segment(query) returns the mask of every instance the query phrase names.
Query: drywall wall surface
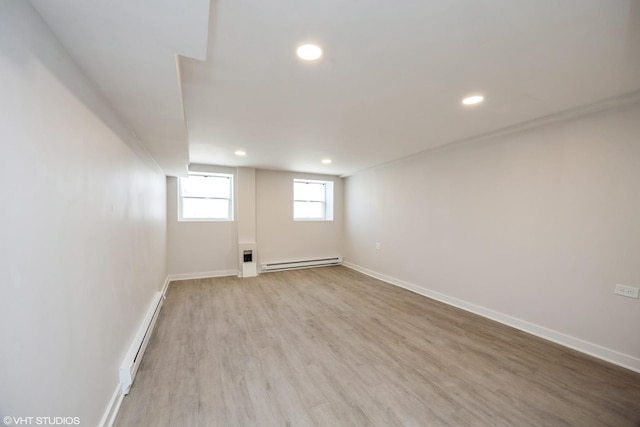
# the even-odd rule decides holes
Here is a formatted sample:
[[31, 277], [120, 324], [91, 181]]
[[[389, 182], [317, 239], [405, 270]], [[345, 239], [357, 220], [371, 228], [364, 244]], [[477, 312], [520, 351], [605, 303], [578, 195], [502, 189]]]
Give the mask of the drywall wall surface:
[[[178, 193], [177, 178], [167, 177], [167, 239], [168, 267], [169, 275], [174, 277], [209, 276], [221, 274], [236, 274], [238, 269], [238, 257], [237, 228], [236, 221], [178, 221]], [[197, 169], [202, 172], [235, 173], [235, 169], [209, 167]]]
[[82, 425], [97, 426], [117, 387], [119, 367], [155, 293], [162, 287], [166, 274], [166, 204], [165, 177], [83, 74], [27, 1], [1, 1], [0, 6], [0, 168], [2, 208], [0, 214], [0, 415], [12, 417], [78, 417]]
[[[234, 169], [208, 165], [192, 165], [189, 170], [197, 172], [234, 173], [235, 201], [235, 221], [178, 222], [178, 198], [177, 178], [167, 177], [168, 268], [170, 276], [177, 278], [237, 273], [239, 266], [239, 244], [244, 245], [254, 243], [257, 237], [256, 259], [258, 263], [320, 258], [331, 256], [341, 256], [342, 248], [343, 203], [342, 179], [336, 177], [243, 168]], [[334, 221], [293, 221], [293, 178], [325, 180], [334, 182]]]
[[[256, 175], [258, 256], [258, 264], [273, 262], [313, 259], [336, 256], [342, 256], [343, 210], [343, 183], [341, 178], [333, 176], [303, 174], [287, 172], [264, 170], [257, 170]], [[295, 178], [330, 181], [334, 182], [334, 221], [293, 221], [293, 182]]]
[[236, 214], [238, 232], [238, 242], [243, 243], [256, 243], [256, 170], [252, 168], [238, 168], [237, 173], [236, 186], [237, 190], [236, 207], [237, 205]]
[[582, 340], [640, 359], [640, 341], [637, 327], [640, 323], [640, 300], [613, 295], [615, 283], [640, 287], [640, 105], [636, 104], [481, 142], [472, 143], [424, 153], [359, 173], [345, 180], [345, 260], [361, 267]]

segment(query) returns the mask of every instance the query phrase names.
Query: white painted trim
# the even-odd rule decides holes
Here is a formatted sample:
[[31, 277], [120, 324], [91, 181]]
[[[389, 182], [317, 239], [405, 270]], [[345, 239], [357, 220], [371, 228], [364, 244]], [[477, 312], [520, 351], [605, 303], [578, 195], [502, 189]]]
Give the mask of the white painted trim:
[[166, 294], [168, 290], [168, 287], [171, 281], [170, 276], [167, 276], [163, 285], [161, 292], [163, 299], [166, 299]]
[[103, 415], [102, 419], [100, 420], [99, 427], [112, 427], [115, 421], [124, 397], [124, 396], [121, 392], [122, 384], [117, 384], [116, 388]]
[[168, 281], [186, 280], [201, 279], [217, 277], [236, 276], [240, 273], [236, 270], [221, 270], [219, 271], [200, 272], [194, 273], [187, 273], [168, 275]]
[[164, 301], [162, 292], [156, 292], [152, 299], [151, 303], [134, 339], [123, 361], [119, 370], [119, 380], [122, 387], [122, 393], [127, 395], [135, 379], [136, 374], [141, 362], [155, 325]]
[[[149, 309], [130, 347], [129, 352], [131, 352], [131, 348], [139, 341], [141, 330], [147, 325], [145, 330], [147, 340], [144, 344], [144, 348], [141, 349], [141, 353], [143, 353], [156, 321], [163, 302], [166, 297], [166, 293], [171, 280], [170, 276], [167, 276], [160, 291], [155, 294]], [[125, 394], [123, 391], [123, 385], [120, 381], [115, 389], [99, 424], [99, 427], [112, 427], [115, 421]], [[119, 372], [119, 377], [121, 374], [122, 366]], [[125, 362], [129, 356], [128, 354], [125, 358]], [[140, 359], [142, 358], [142, 354], [140, 354]]]
[[640, 359], [564, 334], [505, 314], [453, 297], [389, 276], [374, 271], [349, 262], [343, 261], [344, 266], [372, 277], [408, 290], [421, 295], [487, 318], [512, 327], [550, 341], [625, 368], [640, 373]]
[[342, 262], [342, 256], [337, 256], [335, 257], [330, 257], [318, 259], [288, 261], [265, 263], [261, 265], [261, 272], [271, 272], [295, 269], [320, 267], [340, 265]]

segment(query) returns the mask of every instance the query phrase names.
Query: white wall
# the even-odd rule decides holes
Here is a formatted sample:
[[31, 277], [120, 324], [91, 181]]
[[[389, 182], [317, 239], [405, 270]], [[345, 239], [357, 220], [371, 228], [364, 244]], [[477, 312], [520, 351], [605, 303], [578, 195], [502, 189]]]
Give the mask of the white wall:
[[[620, 297], [613, 293], [615, 283], [640, 286], [640, 105], [636, 104], [516, 134], [425, 153], [361, 172], [345, 180], [345, 260], [372, 272], [487, 309], [527, 322], [566, 335], [573, 345], [640, 370], [640, 300]], [[375, 242], [381, 242], [381, 250], [375, 250]]]
[[[168, 263], [169, 273], [174, 278], [191, 277], [224, 274], [236, 274], [239, 267], [238, 243], [250, 243], [253, 235], [257, 235], [257, 263], [306, 259], [342, 255], [343, 211], [343, 183], [341, 177], [240, 168], [235, 169], [203, 165], [191, 166], [193, 171], [207, 172], [233, 173], [236, 178], [236, 203], [235, 222], [208, 221], [200, 222], [177, 222], [177, 178], [167, 178]], [[334, 182], [334, 221], [293, 221], [293, 178], [325, 180]], [[244, 224], [238, 234], [238, 220]]]
[[[277, 262], [309, 259], [342, 255], [343, 211], [343, 184], [342, 179], [334, 176], [316, 175], [264, 170], [258, 170], [256, 174], [258, 258], [259, 263]], [[293, 221], [293, 178], [322, 180], [334, 182], [334, 221]]]
[[[215, 275], [227, 275], [236, 274], [238, 269], [238, 238], [236, 221], [178, 221], [178, 195], [177, 178], [167, 177], [167, 236], [168, 272], [173, 278], [190, 277], [205, 277]], [[235, 174], [235, 169], [225, 168], [213, 168], [205, 171]], [[235, 212], [236, 217], [239, 212]]]
[[252, 168], [238, 168], [236, 176], [236, 186], [237, 190], [236, 195], [236, 218], [238, 230], [238, 243], [256, 243], [256, 170]]
[[166, 220], [165, 177], [133, 141], [131, 136], [76, 66], [27, 1], [1, 1], [0, 6], [0, 172], [2, 207], [0, 211], [0, 416], [78, 416], [83, 425], [97, 425], [117, 385], [118, 368], [154, 294], [163, 284], [165, 277]]

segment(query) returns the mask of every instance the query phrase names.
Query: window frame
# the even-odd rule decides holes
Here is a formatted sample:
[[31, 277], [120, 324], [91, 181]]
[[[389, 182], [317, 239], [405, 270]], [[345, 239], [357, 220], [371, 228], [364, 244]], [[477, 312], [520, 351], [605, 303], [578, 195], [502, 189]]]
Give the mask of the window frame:
[[[234, 188], [234, 175], [229, 173], [205, 172], [189, 172], [187, 178], [193, 176], [216, 177], [223, 177], [229, 179], [229, 198], [219, 197], [186, 197], [182, 195], [182, 177], [178, 177], [177, 193], [178, 203], [178, 222], [230, 222], [234, 221], [234, 201], [235, 197]], [[191, 199], [228, 200], [228, 214], [226, 218], [183, 218], [183, 198]]]
[[[333, 221], [334, 190], [333, 189], [334, 185], [333, 181], [318, 180], [299, 178], [293, 178], [293, 192], [292, 196], [293, 202], [293, 220], [306, 222], [313, 221]], [[324, 185], [324, 199], [322, 202], [315, 200], [303, 200], [295, 198], [295, 183], [320, 184]], [[323, 213], [322, 217], [305, 218], [297, 217], [295, 215], [295, 206], [296, 202], [309, 203], [322, 203], [322, 209]]]

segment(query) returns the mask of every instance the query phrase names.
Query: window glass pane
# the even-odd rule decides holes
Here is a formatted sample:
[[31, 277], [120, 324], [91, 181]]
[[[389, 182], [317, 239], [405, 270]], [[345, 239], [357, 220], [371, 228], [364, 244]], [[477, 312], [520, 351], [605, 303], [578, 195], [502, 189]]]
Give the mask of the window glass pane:
[[230, 178], [222, 176], [201, 176], [193, 175], [186, 178], [180, 178], [181, 186], [182, 196], [187, 197], [205, 197], [230, 198]]
[[221, 199], [197, 199], [183, 198], [182, 203], [182, 217], [186, 219], [228, 219], [229, 215], [229, 200]]
[[305, 200], [325, 202], [325, 184], [321, 183], [294, 182], [294, 200]]
[[320, 219], [324, 218], [324, 202], [302, 202], [294, 201], [294, 218], [299, 219]]

